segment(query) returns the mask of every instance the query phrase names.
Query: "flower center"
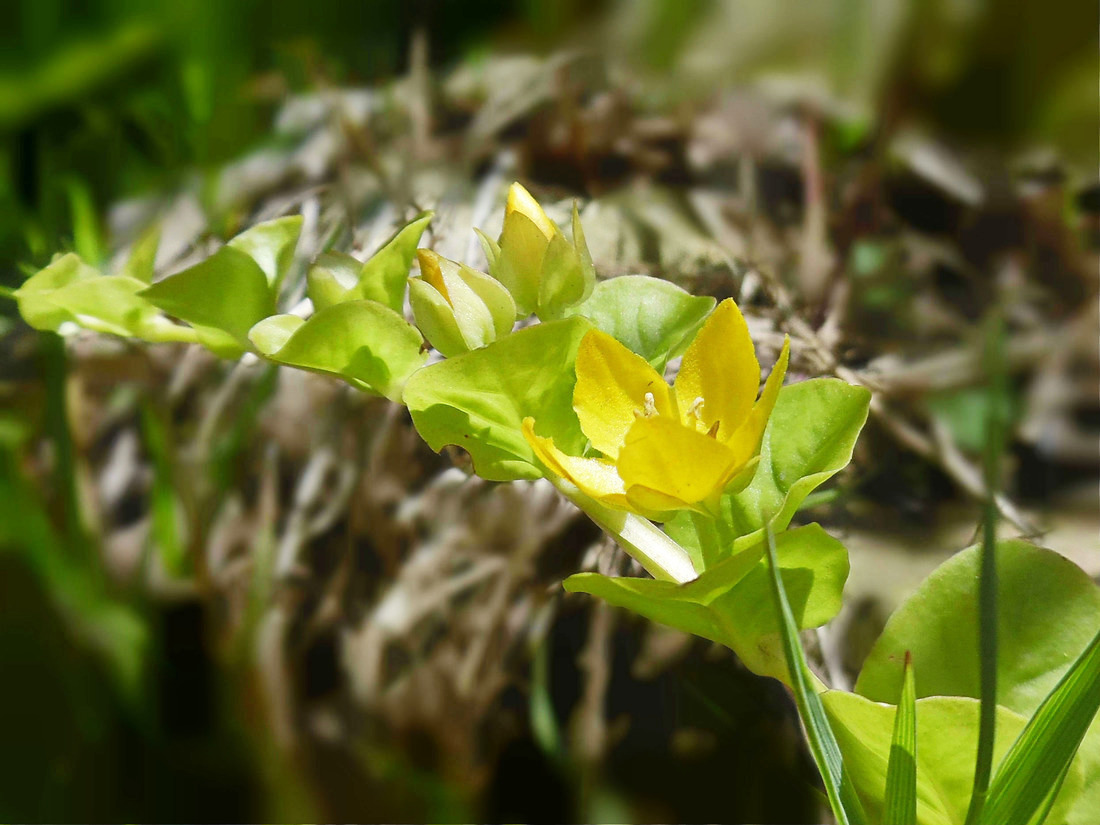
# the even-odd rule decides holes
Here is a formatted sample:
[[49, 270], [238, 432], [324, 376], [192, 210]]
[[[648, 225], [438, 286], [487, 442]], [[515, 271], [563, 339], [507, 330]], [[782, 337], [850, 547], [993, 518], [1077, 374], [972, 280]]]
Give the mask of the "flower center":
[[654, 417], [660, 414], [655, 405], [655, 398], [652, 392], [646, 392], [644, 395], [644, 405], [641, 410], [635, 409], [634, 414], [636, 418], [649, 417]]

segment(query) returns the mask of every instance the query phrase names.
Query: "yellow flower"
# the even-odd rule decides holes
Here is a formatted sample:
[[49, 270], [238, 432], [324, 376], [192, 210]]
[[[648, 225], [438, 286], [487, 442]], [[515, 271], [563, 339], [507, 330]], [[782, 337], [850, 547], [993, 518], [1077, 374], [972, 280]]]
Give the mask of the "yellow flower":
[[683, 508], [713, 513], [723, 492], [748, 484], [755, 469], [762, 437], [783, 381], [789, 357], [789, 340], [785, 340], [781, 353], [757, 401], [760, 369], [745, 320], [735, 303], [728, 299], [719, 304], [686, 351], [673, 388], [647, 362], [607, 334], [594, 330], [583, 338], [577, 354], [574, 405], [583, 432], [603, 457], [577, 457], [560, 452], [551, 438], [537, 436], [533, 417], [523, 420], [524, 435], [541, 462], [555, 474], [573, 483], [581, 492], [609, 506], [629, 510], [660, 520], [662, 514]]
[[517, 182], [509, 188], [502, 232], [498, 243], [479, 233], [489, 264], [490, 274], [507, 287], [515, 302], [518, 316], [523, 317], [533, 312], [544, 320], [560, 317], [566, 309], [587, 298], [595, 284], [595, 273], [575, 204], [572, 221], [572, 241], [566, 239], [562, 232], [525, 188]]

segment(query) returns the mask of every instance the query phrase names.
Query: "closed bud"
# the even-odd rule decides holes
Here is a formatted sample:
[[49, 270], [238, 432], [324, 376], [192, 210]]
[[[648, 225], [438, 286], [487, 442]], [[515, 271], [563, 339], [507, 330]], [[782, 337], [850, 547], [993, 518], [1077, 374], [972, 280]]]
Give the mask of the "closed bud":
[[409, 279], [409, 298], [416, 322], [426, 339], [443, 355], [449, 357], [485, 346], [511, 331], [516, 317], [515, 304], [507, 289], [492, 277], [459, 263], [443, 258], [431, 250], [419, 249], [417, 255], [420, 266], [420, 276]]
[[561, 317], [568, 308], [582, 302], [590, 293], [595, 283], [595, 274], [575, 204], [573, 212], [573, 238], [569, 241], [525, 188], [518, 183], [513, 183], [509, 190], [502, 233], [497, 243], [480, 233], [492, 275], [507, 287], [514, 300], [519, 318], [534, 312], [543, 320]]

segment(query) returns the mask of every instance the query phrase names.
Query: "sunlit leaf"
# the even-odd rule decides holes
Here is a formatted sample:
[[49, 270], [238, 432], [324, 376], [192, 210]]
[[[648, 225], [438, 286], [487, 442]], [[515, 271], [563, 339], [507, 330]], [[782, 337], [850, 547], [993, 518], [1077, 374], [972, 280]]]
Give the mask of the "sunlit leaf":
[[293, 260], [303, 221], [301, 215], [293, 215], [263, 222], [255, 225], [231, 239], [227, 245], [243, 252], [250, 256], [263, 271], [270, 286], [274, 289], [278, 288], [286, 274]]
[[680, 354], [715, 305], [715, 298], [694, 296], [665, 280], [638, 275], [618, 277], [598, 283], [587, 300], [569, 310], [568, 314], [585, 316], [598, 328], [612, 336], [661, 371], [670, 357]]
[[275, 312], [275, 294], [263, 269], [247, 254], [236, 247], [227, 245], [197, 264], [158, 282], [144, 290], [140, 295], [169, 314], [191, 323], [223, 330], [247, 347], [248, 332], [256, 323]]
[[426, 361], [426, 353], [422, 351], [423, 340], [419, 332], [391, 309], [373, 301], [354, 301], [337, 304], [320, 311], [303, 323], [294, 316], [276, 316], [266, 319], [253, 330], [252, 342], [262, 354], [277, 363], [340, 376], [359, 389], [374, 392], [395, 400], [399, 399], [404, 382]]
[[[722, 498], [722, 521], [726, 533], [737, 539], [730, 552], [758, 542], [768, 516], [777, 533], [786, 527], [808, 494], [847, 465], [867, 415], [870, 393], [864, 389], [833, 378], [818, 378], [787, 386], [780, 391], [761, 444], [759, 464], [751, 482], [740, 492]], [[700, 540], [689, 513], [681, 513], [665, 525], [666, 529], [678, 541], [702, 557]]]
[[[1000, 608], [998, 618], [998, 704], [1030, 717], [1100, 629], [1100, 590], [1079, 567], [1058, 554], [1015, 539], [998, 543], [997, 561]], [[904, 651], [911, 651], [915, 668], [917, 696], [948, 695], [979, 697], [979, 680], [977, 591], [980, 549], [974, 546], [955, 555], [929, 576], [908, 601], [894, 613], [866, 661], [856, 684], [856, 691], [876, 701], [893, 701], [901, 687]], [[1084, 824], [1095, 820], [1100, 808], [1100, 779], [1091, 779], [1069, 813], [1069, 822]], [[1100, 777], [1100, 723], [1094, 722], [1077, 756], [1087, 777]]]
[[582, 452], [585, 440], [571, 405], [575, 380], [574, 365], [580, 340], [591, 327], [585, 319], [573, 318], [533, 326], [504, 337], [488, 346], [424, 368], [409, 380], [403, 396], [419, 433], [434, 451], [453, 444], [468, 451], [480, 476], [498, 481], [540, 477], [543, 473], [522, 431], [523, 418], [530, 416], [537, 418], [541, 435], [553, 437], [560, 448], [576, 456]]
[[[929, 697], [917, 700], [916, 707], [919, 724], [916, 743], [917, 821], [921, 825], [963, 825], [969, 804], [976, 757], [979, 721], [979, 702], [975, 699], [960, 697]], [[893, 705], [876, 703], [858, 695], [839, 691], [828, 691], [821, 697], [845, 761], [871, 822], [884, 821], [885, 783], [892, 744], [896, 709]], [[995, 764], [1001, 760], [1026, 723], [1025, 717], [1003, 707], [998, 707], [994, 758]], [[1080, 788], [1081, 774], [1076, 771], [1067, 776], [1067, 788], [1073, 792]], [[1063, 804], [1054, 809], [1052, 821], [1058, 821], [1067, 814]]]
[[[772, 608], [770, 575], [762, 559], [764, 544], [762, 538], [755, 546], [725, 560], [685, 585], [642, 578], [612, 578], [593, 573], [576, 574], [565, 581], [565, 588], [572, 592], [586, 592], [663, 624], [724, 644], [734, 650], [746, 665], [755, 672], [787, 680], [786, 665], [779, 644], [779, 622]], [[827, 622], [840, 610], [842, 589], [849, 570], [846, 549], [815, 523], [779, 534], [776, 538], [780, 570], [794, 618], [800, 628], [815, 627]]]
[[915, 684], [911, 659], [907, 654], [905, 663], [903, 684], [896, 715], [887, 771], [883, 820], [884, 825], [916, 825], [916, 703]]
[[[1100, 705], [1100, 632], [1086, 650], [1066, 673], [1059, 684], [1042, 703], [995, 773], [978, 820], [983, 825], [995, 825], [1000, 822], [1030, 822], [1064, 781], [1079, 746]], [[1100, 777], [1091, 772], [1086, 778], [1088, 783], [1095, 783]], [[1089, 816], [1100, 812], [1091, 808]]]

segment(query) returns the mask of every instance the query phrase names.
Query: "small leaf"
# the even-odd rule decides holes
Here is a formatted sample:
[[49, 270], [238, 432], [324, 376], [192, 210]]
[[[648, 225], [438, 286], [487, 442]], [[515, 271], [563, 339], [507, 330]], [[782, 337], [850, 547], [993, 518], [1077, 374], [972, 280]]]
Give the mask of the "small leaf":
[[916, 707], [915, 685], [911, 658], [907, 651], [905, 662], [903, 685], [894, 724], [894, 730], [887, 770], [883, 821], [884, 825], [916, 825]]
[[249, 330], [258, 322], [275, 312], [275, 296], [264, 271], [249, 255], [235, 247], [226, 245], [198, 264], [153, 284], [140, 294], [169, 314], [193, 324], [211, 327], [227, 333], [247, 347]]
[[[1002, 822], [1030, 822], [1062, 780], [1100, 706], [1100, 632], [1089, 646], [1065, 674], [1058, 685], [1043, 702], [997, 768], [978, 821], [984, 825], [995, 825]], [[1100, 776], [1093, 774], [1087, 778], [1094, 784]]]
[[523, 417], [536, 417], [540, 434], [552, 437], [562, 450], [580, 456], [586, 442], [572, 407], [577, 347], [590, 326], [584, 319], [573, 318], [533, 326], [504, 337], [488, 346], [424, 368], [409, 380], [403, 396], [420, 436], [437, 452], [451, 444], [468, 451], [480, 476], [493, 481], [539, 478], [544, 474], [522, 432]]
[[87, 265], [76, 253], [69, 253], [56, 259], [28, 279], [14, 293], [20, 313], [29, 325], [39, 330], [56, 331], [63, 322], [74, 321], [72, 313], [49, 299], [52, 293], [72, 283], [100, 277], [100, 272]]
[[657, 371], [662, 371], [670, 358], [681, 353], [716, 304], [712, 297], [697, 297], [664, 280], [638, 275], [618, 277], [598, 283], [587, 300], [569, 310], [568, 314], [585, 316], [599, 329], [611, 335], [651, 364]]
[[[613, 578], [591, 573], [575, 574], [563, 583], [568, 592], [587, 592], [615, 605], [627, 608], [654, 621], [706, 638], [731, 648], [756, 673], [787, 680], [787, 669], [781, 653], [777, 649], [779, 626], [775, 612], [762, 608], [770, 599], [770, 576], [762, 560], [764, 545], [762, 541], [701, 574], [698, 578], [684, 585], [642, 578]], [[839, 612], [843, 585], [849, 571], [845, 548], [815, 523], [779, 534], [776, 539], [779, 563], [796, 622], [802, 628], [820, 626]]]
[[391, 309], [373, 301], [352, 301], [334, 305], [318, 312], [302, 324], [290, 319], [297, 316], [278, 316], [264, 320], [255, 331], [254, 342], [257, 347], [270, 347], [289, 331], [282, 345], [263, 354], [277, 363], [340, 376], [358, 389], [375, 392], [397, 401], [405, 382], [426, 361], [426, 353], [422, 352], [423, 339], [417, 330]]
[[257, 224], [231, 239], [227, 245], [248, 254], [264, 272], [268, 283], [273, 289], [277, 290], [293, 261], [295, 251], [301, 231], [303, 218], [299, 215], [278, 218]]
[[271, 316], [256, 324], [249, 332], [249, 339], [259, 353], [268, 356], [276, 352], [284, 346], [294, 332], [305, 323], [305, 319], [295, 315], [284, 314]]
[[151, 283], [155, 269], [155, 261], [161, 237], [161, 226], [158, 222], [150, 226], [134, 241], [125, 264], [119, 274], [127, 276], [147, 284]]
[[399, 314], [403, 312], [406, 283], [415, 253], [423, 233], [435, 214], [429, 211], [418, 216], [395, 234], [368, 260], [361, 267], [357, 284], [342, 300], [371, 300], [383, 304]]
[[363, 266], [362, 262], [351, 255], [343, 252], [331, 251], [321, 254], [309, 269], [307, 275], [307, 292], [317, 311], [345, 300], [344, 296], [350, 292], [358, 283], [359, 273]]

